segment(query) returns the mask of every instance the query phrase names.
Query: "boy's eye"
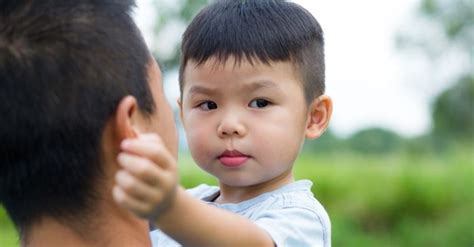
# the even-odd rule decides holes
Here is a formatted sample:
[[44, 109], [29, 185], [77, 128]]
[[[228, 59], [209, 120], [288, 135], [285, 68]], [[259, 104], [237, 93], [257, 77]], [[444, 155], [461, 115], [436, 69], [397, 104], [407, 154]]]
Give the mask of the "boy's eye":
[[256, 100], [252, 100], [249, 104], [249, 107], [256, 108], [262, 108], [267, 106], [271, 103], [267, 100], [263, 99], [254, 99]]
[[198, 105], [199, 108], [203, 110], [207, 111], [215, 109], [217, 109], [217, 104], [215, 102], [211, 101], [206, 101]]

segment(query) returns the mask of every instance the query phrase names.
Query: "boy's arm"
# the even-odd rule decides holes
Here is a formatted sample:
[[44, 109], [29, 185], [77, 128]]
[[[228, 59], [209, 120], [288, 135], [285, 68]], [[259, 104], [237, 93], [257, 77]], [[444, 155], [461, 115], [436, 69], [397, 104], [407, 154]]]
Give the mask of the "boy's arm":
[[164, 214], [159, 217], [156, 222], [158, 227], [164, 232], [184, 246], [274, 246], [272, 239], [267, 233], [253, 222], [245, 218], [222, 209], [210, 206], [192, 197], [181, 187], [177, 191], [175, 204]]
[[214, 207], [207, 205], [201, 201], [190, 196], [182, 187], [178, 185], [176, 161], [156, 135], [143, 135], [137, 139], [124, 141], [121, 146], [125, 153], [120, 154], [118, 160], [124, 169], [117, 173], [116, 182], [113, 193], [115, 199], [119, 204], [140, 216], [152, 220], [158, 228], [184, 246], [274, 246], [273, 242], [268, 233], [251, 221], [236, 214]]

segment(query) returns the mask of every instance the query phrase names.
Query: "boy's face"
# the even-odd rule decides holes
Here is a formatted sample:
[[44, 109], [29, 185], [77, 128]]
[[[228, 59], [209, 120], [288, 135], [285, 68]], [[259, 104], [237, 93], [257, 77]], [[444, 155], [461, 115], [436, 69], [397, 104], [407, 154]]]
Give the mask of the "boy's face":
[[291, 168], [299, 152], [305, 137], [307, 117], [307, 108], [303, 91], [303, 86], [290, 62], [278, 62], [268, 65], [258, 62], [253, 65], [244, 59], [241, 64], [235, 64], [232, 57], [223, 64], [218, 64], [212, 59], [197, 67], [195, 61], [189, 61], [184, 72], [184, 80], [183, 95], [181, 105], [181, 115], [191, 153], [194, 159], [201, 168], [219, 178], [221, 183], [230, 186], [248, 186], [261, 184], [278, 180], [292, 179]]

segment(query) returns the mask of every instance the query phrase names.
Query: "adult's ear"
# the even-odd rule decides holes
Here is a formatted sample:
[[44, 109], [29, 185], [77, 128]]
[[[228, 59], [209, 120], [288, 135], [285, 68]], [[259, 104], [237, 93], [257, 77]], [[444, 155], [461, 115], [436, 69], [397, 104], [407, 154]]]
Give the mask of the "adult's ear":
[[130, 138], [136, 138], [138, 135], [138, 128], [137, 123], [139, 123], [139, 114], [138, 107], [136, 99], [132, 96], [125, 96], [119, 103], [117, 107], [114, 121], [115, 123], [114, 134], [120, 142], [125, 139]]
[[321, 96], [313, 100], [309, 107], [308, 111], [308, 115], [306, 125], [305, 136], [310, 139], [314, 139], [320, 137], [324, 132], [328, 126], [332, 113], [333, 106], [332, 101], [330, 97], [326, 95], [321, 95]]

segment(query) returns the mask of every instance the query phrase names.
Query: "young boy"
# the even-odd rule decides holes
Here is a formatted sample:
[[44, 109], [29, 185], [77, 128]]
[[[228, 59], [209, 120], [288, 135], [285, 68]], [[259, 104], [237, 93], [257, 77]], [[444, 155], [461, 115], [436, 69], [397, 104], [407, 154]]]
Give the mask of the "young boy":
[[152, 232], [151, 237], [156, 246], [190, 245], [195, 246], [330, 246], [330, 223], [327, 213], [310, 191], [312, 184], [309, 180], [294, 181], [292, 169], [305, 138], [313, 139], [319, 137], [327, 127], [332, 111], [332, 101], [324, 92], [324, 59], [322, 31], [318, 23], [310, 13], [296, 4], [277, 0], [216, 1], [203, 9], [194, 19], [183, 36], [180, 82], [181, 97], [179, 101], [180, 113], [193, 159], [203, 169], [219, 179], [219, 187], [201, 185], [186, 192], [177, 183], [176, 162], [156, 136], [146, 135], [124, 141], [122, 145], [123, 153], [117, 158], [124, 169], [117, 174], [114, 195], [117, 202], [141, 216], [152, 220], [159, 230]]

